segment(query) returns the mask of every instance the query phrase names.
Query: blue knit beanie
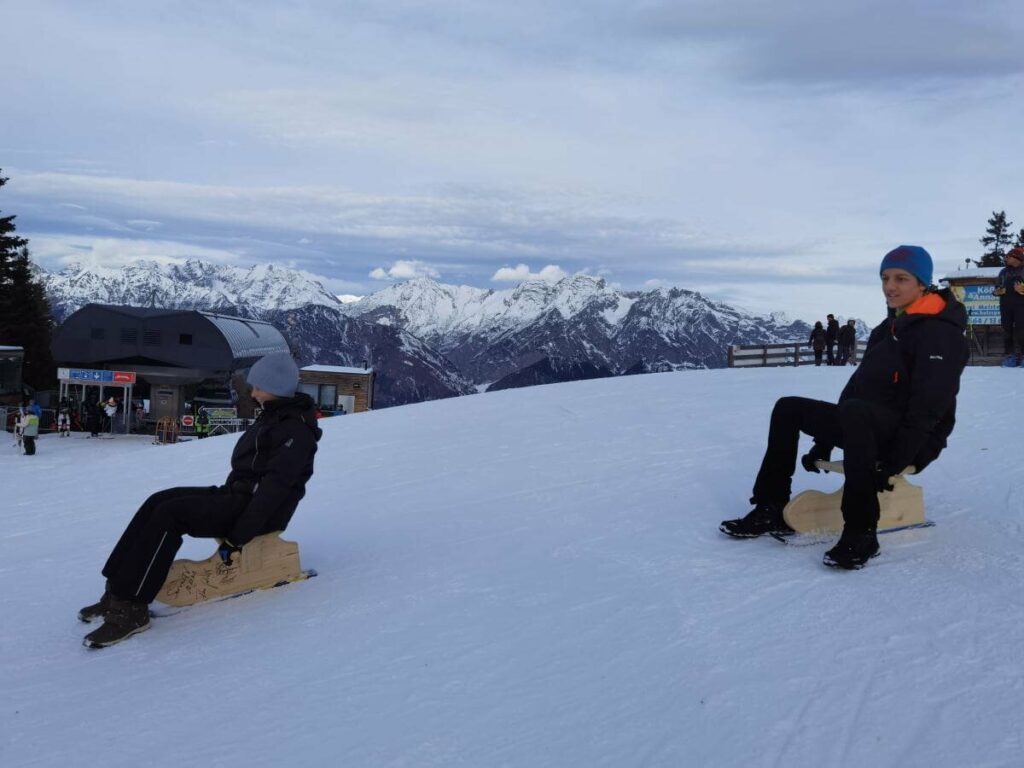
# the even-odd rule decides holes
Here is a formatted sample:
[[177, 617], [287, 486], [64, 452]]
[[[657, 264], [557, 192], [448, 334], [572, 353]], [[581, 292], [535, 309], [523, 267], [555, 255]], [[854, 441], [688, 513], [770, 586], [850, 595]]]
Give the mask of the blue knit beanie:
[[904, 270], [912, 274], [925, 286], [931, 286], [933, 274], [933, 263], [930, 255], [923, 247], [910, 245], [901, 245], [886, 254], [881, 263], [880, 273], [889, 268], [896, 268]]
[[298, 386], [299, 372], [298, 367], [288, 352], [277, 352], [265, 356], [256, 362], [251, 368], [247, 377], [247, 382], [252, 386], [280, 397], [293, 397]]

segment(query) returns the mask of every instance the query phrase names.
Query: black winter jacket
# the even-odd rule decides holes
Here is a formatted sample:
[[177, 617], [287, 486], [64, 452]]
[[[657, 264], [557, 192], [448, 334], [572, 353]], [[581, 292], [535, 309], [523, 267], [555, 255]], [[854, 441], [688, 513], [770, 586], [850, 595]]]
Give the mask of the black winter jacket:
[[[994, 289], [999, 297], [1001, 304], [1024, 302], [1024, 295], [1017, 293], [1014, 287], [1017, 282], [1024, 282], [1024, 266], [1014, 268], [1006, 266], [999, 272]], [[998, 291], [1002, 291], [1001, 295]]]
[[826, 336], [824, 328], [815, 327], [811, 333], [808, 342], [815, 351], [821, 351], [825, 349], [826, 345]]
[[[839, 402], [852, 398], [859, 398], [891, 409], [902, 416], [900, 427], [891, 445], [882, 449], [882, 460], [893, 469], [913, 464], [919, 472], [939, 455], [954, 427], [956, 403], [961, 375], [970, 354], [965, 334], [967, 319], [966, 309], [947, 288], [918, 301], [904, 314], [886, 319], [872, 331], [862, 360], [841, 394]], [[939, 299], [945, 302], [941, 310], [933, 314], [920, 312]]]
[[833, 318], [832, 320], [827, 321], [825, 336], [826, 342], [828, 344], [834, 344], [837, 340], [840, 329], [839, 321]]
[[231, 457], [231, 470], [225, 486], [233, 492], [252, 492], [252, 498], [227, 538], [234, 544], [241, 546], [261, 534], [285, 529], [305, 491], [305, 484], [313, 474], [314, 458], [322, 432], [317, 425], [315, 404], [308, 395], [301, 393], [292, 398], [268, 401], [259, 417], [239, 438]]
[[840, 346], [847, 346], [852, 348], [856, 341], [856, 331], [854, 327], [847, 324], [841, 327], [838, 333], [837, 339]]

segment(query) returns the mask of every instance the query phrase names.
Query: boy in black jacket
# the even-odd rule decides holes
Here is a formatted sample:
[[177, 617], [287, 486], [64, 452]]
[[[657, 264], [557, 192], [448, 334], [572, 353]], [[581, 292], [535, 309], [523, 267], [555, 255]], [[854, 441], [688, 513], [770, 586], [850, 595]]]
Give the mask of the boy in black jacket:
[[218, 553], [227, 564], [254, 536], [285, 529], [305, 492], [305, 485], [313, 473], [314, 457], [321, 432], [315, 419], [315, 405], [309, 395], [295, 393], [298, 383], [298, 368], [289, 354], [281, 352], [265, 356], [252, 367], [247, 378], [254, 398], [264, 406], [261, 415], [240, 437], [232, 453], [230, 474], [223, 486], [171, 488], [151, 495], [141, 506], [113, 549], [102, 571], [108, 582], [100, 601], [79, 611], [79, 619], [88, 622], [103, 617], [104, 625], [84, 638], [88, 647], [106, 647], [149, 628], [148, 607], [161, 588], [185, 534], [200, 538], [222, 538]]
[[877, 492], [891, 490], [889, 478], [913, 464], [919, 472], [938, 456], [953, 428], [960, 377], [967, 360], [966, 311], [949, 290], [931, 290], [932, 262], [929, 253], [919, 246], [901, 246], [886, 255], [879, 268], [890, 316], [872, 331], [863, 359], [841, 394], [838, 404], [798, 397], [786, 397], [778, 400], [772, 413], [768, 444], [753, 490], [754, 509], [743, 518], [721, 522], [720, 531], [736, 538], [750, 538], [769, 533], [792, 534], [781, 513], [789, 498], [801, 431], [815, 438], [813, 448], [801, 461], [806, 470], [817, 471], [813, 461], [830, 457], [833, 446], [843, 448], [845, 480], [842, 499], [844, 530], [838, 543], [825, 554], [825, 565], [849, 569], [860, 568], [879, 551], [876, 533], [879, 510]]

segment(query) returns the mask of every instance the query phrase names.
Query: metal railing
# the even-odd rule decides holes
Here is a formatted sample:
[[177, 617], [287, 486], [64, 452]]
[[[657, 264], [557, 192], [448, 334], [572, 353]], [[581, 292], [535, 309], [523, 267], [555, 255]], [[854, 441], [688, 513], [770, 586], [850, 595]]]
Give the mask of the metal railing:
[[[731, 345], [728, 350], [728, 367], [761, 367], [815, 365], [815, 357], [813, 347], [805, 342], [793, 342], [791, 343]], [[855, 364], [866, 348], [866, 341], [858, 340], [855, 344], [848, 364]], [[827, 354], [823, 354], [823, 366], [827, 361]], [[838, 360], [838, 346], [835, 355]]]

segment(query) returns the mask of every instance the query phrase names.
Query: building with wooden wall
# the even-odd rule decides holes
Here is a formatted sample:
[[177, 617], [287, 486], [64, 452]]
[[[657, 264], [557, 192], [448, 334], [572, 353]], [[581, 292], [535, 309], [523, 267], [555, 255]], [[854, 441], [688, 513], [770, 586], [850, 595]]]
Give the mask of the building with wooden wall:
[[373, 368], [364, 368], [321, 365], [310, 365], [300, 369], [299, 391], [309, 394], [323, 411], [338, 412], [343, 408], [346, 413], [356, 413], [371, 410], [373, 406], [373, 398], [375, 374]]

